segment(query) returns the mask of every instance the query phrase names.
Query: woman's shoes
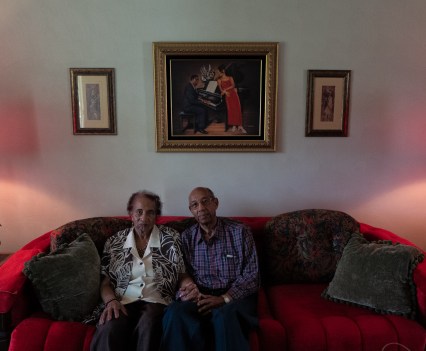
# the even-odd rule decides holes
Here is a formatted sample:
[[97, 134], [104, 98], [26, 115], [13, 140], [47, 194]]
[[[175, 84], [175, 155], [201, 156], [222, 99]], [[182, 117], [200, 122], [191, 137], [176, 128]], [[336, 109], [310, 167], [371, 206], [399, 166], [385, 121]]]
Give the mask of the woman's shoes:
[[234, 125], [231, 129], [231, 132], [234, 133], [238, 131], [239, 132], [243, 134], [247, 134], [247, 132], [242, 126], [238, 126], [238, 128], [235, 126]]

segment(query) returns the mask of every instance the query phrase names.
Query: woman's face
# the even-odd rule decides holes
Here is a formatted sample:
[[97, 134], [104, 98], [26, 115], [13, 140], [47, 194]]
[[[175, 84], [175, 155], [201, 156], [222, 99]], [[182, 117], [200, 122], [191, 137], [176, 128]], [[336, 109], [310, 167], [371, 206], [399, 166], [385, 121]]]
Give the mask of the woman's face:
[[136, 197], [133, 202], [133, 209], [129, 214], [131, 217], [136, 233], [140, 235], [149, 235], [154, 227], [156, 220], [156, 213], [155, 202], [145, 197]]

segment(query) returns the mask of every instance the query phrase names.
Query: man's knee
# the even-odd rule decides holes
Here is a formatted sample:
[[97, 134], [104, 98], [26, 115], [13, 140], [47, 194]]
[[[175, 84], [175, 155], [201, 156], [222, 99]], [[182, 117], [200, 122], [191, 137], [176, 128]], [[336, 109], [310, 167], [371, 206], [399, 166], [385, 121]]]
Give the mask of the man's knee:
[[197, 306], [194, 302], [186, 301], [185, 302], [181, 301], [176, 301], [178, 302], [174, 302], [167, 307], [165, 313], [166, 314], [177, 314], [177, 315], [195, 311], [197, 310]]

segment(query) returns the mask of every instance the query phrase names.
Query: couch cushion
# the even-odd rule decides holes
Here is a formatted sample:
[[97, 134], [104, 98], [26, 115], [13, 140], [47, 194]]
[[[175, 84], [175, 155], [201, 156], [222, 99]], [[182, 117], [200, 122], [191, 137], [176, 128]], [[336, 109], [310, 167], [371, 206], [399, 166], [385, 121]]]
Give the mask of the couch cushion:
[[265, 231], [264, 250], [265, 258], [263, 275], [266, 284], [277, 284], [293, 282], [329, 282], [332, 278], [339, 260], [342, 254], [344, 247], [353, 233], [359, 231], [359, 225], [357, 221], [343, 212], [317, 209], [303, 210], [282, 214], [275, 217], [267, 223]]
[[102, 255], [103, 247], [107, 238], [121, 230], [131, 227], [132, 223], [130, 219], [124, 217], [120, 218], [112, 217], [94, 217], [90, 218], [82, 219], [70, 222], [52, 231], [50, 235], [51, 237], [51, 251], [53, 251], [62, 244], [66, 244], [71, 242], [84, 233], [88, 234], [94, 242], [99, 254]]
[[95, 326], [91, 326], [76, 322], [54, 321], [46, 318], [42, 318], [35, 316], [31, 316], [20, 323], [14, 330], [11, 336], [10, 350], [46, 351], [70, 350], [89, 351], [92, 338], [95, 331]]
[[87, 234], [83, 234], [69, 244], [64, 244], [55, 251], [49, 254], [42, 253], [34, 257], [29, 261], [25, 263], [24, 273], [32, 282], [38, 299], [43, 310], [54, 318], [58, 320], [80, 321], [94, 309], [99, 299], [100, 273], [100, 258], [93, 242]]
[[412, 278], [413, 271], [417, 265], [425, 257], [416, 247], [400, 244], [393, 244], [389, 242], [370, 242], [359, 234], [354, 234], [344, 249], [342, 257], [338, 264], [334, 278], [324, 292], [323, 296], [337, 302], [349, 303], [373, 309], [378, 313], [395, 314], [415, 318], [417, 305], [416, 290]]
[[269, 304], [275, 318], [279, 321], [286, 331], [287, 344], [291, 350], [324, 350], [331, 351], [354, 350], [372, 351], [385, 350], [424, 350], [426, 330], [418, 323], [400, 316], [392, 315], [381, 315], [367, 309], [350, 305], [334, 303], [321, 297], [321, 292], [326, 288], [327, 284], [283, 284], [267, 287], [265, 290]]

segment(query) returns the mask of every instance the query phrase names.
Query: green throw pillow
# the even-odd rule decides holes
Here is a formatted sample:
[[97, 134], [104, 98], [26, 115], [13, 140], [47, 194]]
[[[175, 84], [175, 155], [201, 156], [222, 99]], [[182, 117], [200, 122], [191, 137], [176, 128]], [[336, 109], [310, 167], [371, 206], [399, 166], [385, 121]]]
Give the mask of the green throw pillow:
[[31, 280], [40, 303], [43, 310], [57, 320], [76, 321], [81, 321], [86, 315], [90, 314], [97, 304], [99, 299], [100, 271], [100, 258], [95, 245], [91, 239], [86, 233], [79, 237], [70, 243], [62, 246], [49, 254], [42, 253], [34, 257], [29, 261], [25, 263], [25, 267], [23, 273]]
[[337, 302], [347, 303], [372, 309], [381, 314], [393, 314], [400, 315], [410, 318], [415, 318], [417, 306], [416, 291], [412, 277], [412, 273], [418, 263], [422, 261], [424, 256], [422, 252], [413, 246], [394, 244], [390, 242], [371, 242], [367, 240], [360, 234], [354, 234], [344, 249], [342, 257], [339, 262], [333, 279], [323, 294], [324, 297]]

